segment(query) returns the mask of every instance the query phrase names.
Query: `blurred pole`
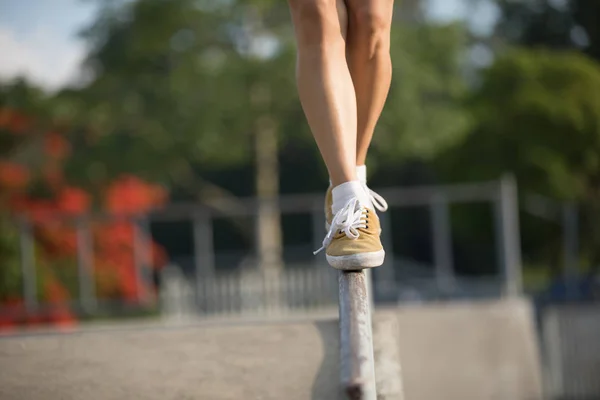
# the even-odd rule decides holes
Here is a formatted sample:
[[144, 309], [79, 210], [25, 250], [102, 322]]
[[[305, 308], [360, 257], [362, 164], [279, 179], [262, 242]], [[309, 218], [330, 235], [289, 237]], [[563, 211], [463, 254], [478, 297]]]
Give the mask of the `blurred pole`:
[[21, 269], [22, 273], [24, 297], [27, 310], [30, 311], [36, 310], [38, 306], [37, 291], [37, 280], [35, 264], [35, 245], [32, 231], [32, 227], [26, 217], [22, 217], [19, 221], [21, 261]]
[[577, 293], [576, 280], [578, 273], [578, 248], [579, 244], [578, 229], [578, 212], [577, 205], [572, 202], [563, 203], [562, 212], [563, 235], [564, 245], [564, 278], [565, 280], [567, 293], [566, 294], [568, 299], [573, 299]]
[[256, 222], [257, 226], [258, 254], [260, 269], [279, 269], [283, 268], [282, 251], [281, 217], [278, 203], [279, 191], [278, 129], [278, 124], [269, 113], [269, 109], [271, 102], [271, 94], [269, 88], [257, 84], [250, 90], [250, 99], [255, 111], [260, 115], [256, 119], [254, 126], [255, 164], [255, 174], [256, 194], [259, 202]]
[[547, 389], [549, 398], [561, 398], [564, 394], [564, 375], [563, 368], [564, 364], [563, 355], [559, 309], [556, 307], [546, 307], [542, 316], [543, 320], [541, 325], [542, 329], [541, 333], [543, 349], [545, 350], [546, 358], [544, 365], [545, 374], [544, 375], [546, 380], [545, 385]]
[[80, 305], [85, 312], [90, 313], [97, 307], [97, 301], [95, 291], [94, 269], [93, 262], [93, 244], [90, 226], [91, 221], [86, 218], [79, 218], [77, 221], [77, 247], [78, 269], [78, 276]]
[[[326, 234], [325, 226], [324, 203], [324, 199], [321, 200], [323, 201], [315, 204], [312, 213], [312, 231], [313, 243], [312, 245], [315, 250], [321, 247], [323, 238]], [[314, 256], [315, 267], [321, 267], [326, 263], [324, 260], [325, 256], [324, 253], [326, 252], [322, 252]]]
[[375, 283], [374, 287], [384, 298], [388, 299], [392, 296], [396, 296], [393, 300], [397, 300], [397, 290], [394, 259], [393, 246], [392, 225], [389, 211], [378, 215], [381, 221], [382, 233], [381, 235], [384, 248], [386, 251], [384, 264], [374, 272], [375, 278]]
[[456, 288], [456, 283], [453, 264], [452, 241], [450, 219], [447, 200], [442, 194], [438, 194], [433, 197], [430, 205], [432, 226], [434, 254], [435, 272], [438, 289], [443, 297], [452, 294]]
[[148, 263], [151, 259], [150, 235], [146, 217], [138, 217], [137, 219], [133, 219], [133, 236], [133, 250], [138, 301], [145, 304], [149, 299], [149, 293], [144, 286], [149, 282], [150, 265]]
[[278, 123], [270, 113], [272, 98], [270, 89], [264, 85], [257, 84], [252, 87], [249, 93], [253, 110], [258, 116], [255, 121], [254, 130], [255, 163], [256, 181], [256, 193], [258, 200], [258, 212], [256, 218], [256, 231], [259, 269], [262, 275], [264, 292], [264, 304], [268, 312], [282, 309], [284, 305], [281, 284], [283, 264], [283, 242], [281, 226], [281, 215], [279, 207], [279, 196]]
[[[324, 207], [324, 197], [320, 197], [313, 205], [311, 219], [312, 217], [312, 250], [321, 248], [323, 239], [326, 234]], [[330, 268], [325, 258], [325, 252], [318, 253], [313, 259], [315, 271], [321, 271], [326, 268], [330, 269], [323, 274], [325, 282], [323, 282], [327, 288], [334, 287], [338, 285], [338, 277], [336, 271]], [[335, 293], [334, 289], [331, 293], [331, 300], [336, 301]], [[307, 289], [303, 289], [303, 293], [307, 291]]]
[[200, 306], [207, 307], [208, 291], [213, 292], [213, 285], [215, 281], [215, 264], [212, 220], [209, 214], [205, 213], [196, 213], [193, 217], [194, 262], [195, 264], [196, 298]]
[[504, 175], [499, 182], [498, 191], [494, 210], [495, 216], [496, 236], [500, 268], [505, 284], [505, 295], [511, 297], [520, 296], [523, 290], [522, 279], [522, 267], [520, 241], [519, 215], [517, 185], [514, 176], [510, 175]]

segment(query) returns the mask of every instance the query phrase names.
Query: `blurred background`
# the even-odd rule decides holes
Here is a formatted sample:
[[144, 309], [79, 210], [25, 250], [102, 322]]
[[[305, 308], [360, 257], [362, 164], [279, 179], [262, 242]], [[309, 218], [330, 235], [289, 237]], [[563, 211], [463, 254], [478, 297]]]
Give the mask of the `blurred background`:
[[[299, 313], [337, 312], [337, 277], [321, 256], [313, 256], [324, 235], [323, 203], [328, 177], [301, 110], [295, 87], [295, 46], [287, 3], [274, 0], [37, 0], [0, 2], [0, 332], [16, 334], [30, 327], [70, 328], [80, 323], [135, 318], [240, 318], [259, 315], [280, 318]], [[368, 159], [369, 185], [388, 200], [391, 210], [381, 215], [387, 263], [372, 274], [375, 307], [434, 302], [487, 300], [525, 296], [533, 301], [542, 357], [547, 364], [543, 341], [548, 329], [560, 329], [560, 353], [578, 355], [576, 343], [600, 333], [600, 56], [600, 2], [585, 0], [398, 0], [392, 34], [393, 84]], [[599, 396], [600, 350], [597, 340], [587, 340], [584, 361], [572, 356], [561, 380], [563, 392]], [[596, 371], [596, 377], [582, 382], [583, 371]], [[544, 323], [549, 312], [561, 327]]]

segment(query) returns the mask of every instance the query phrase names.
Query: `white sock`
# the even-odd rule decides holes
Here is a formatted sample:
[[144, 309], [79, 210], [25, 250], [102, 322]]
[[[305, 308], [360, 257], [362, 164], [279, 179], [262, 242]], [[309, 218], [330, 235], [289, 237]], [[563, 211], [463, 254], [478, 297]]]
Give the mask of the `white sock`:
[[351, 199], [358, 198], [359, 202], [366, 207], [373, 208], [371, 202], [364, 189], [363, 185], [358, 181], [349, 181], [334, 187], [332, 191], [333, 202], [332, 209], [334, 215], [341, 210]]
[[367, 183], [367, 169], [366, 165], [359, 165], [361, 166], [356, 166], [356, 170], [357, 178], [363, 185], [366, 185]]

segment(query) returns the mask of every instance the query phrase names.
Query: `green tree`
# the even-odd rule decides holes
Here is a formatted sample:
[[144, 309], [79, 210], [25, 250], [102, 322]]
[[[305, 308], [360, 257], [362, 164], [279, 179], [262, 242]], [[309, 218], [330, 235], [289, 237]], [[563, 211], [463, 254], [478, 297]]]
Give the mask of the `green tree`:
[[524, 1], [506, 0], [496, 0], [501, 9], [501, 17], [497, 26], [496, 33], [510, 42], [529, 47], [546, 47], [556, 49], [580, 49], [596, 60], [600, 60], [600, 28], [598, 24], [598, 15], [600, 15], [600, 3], [596, 1], [582, 0], [567, 0], [563, 1], [543, 0], [528, 0]]
[[[570, 200], [581, 204], [583, 211], [582, 220], [585, 225], [581, 231], [586, 232], [582, 244], [585, 257], [595, 266], [600, 262], [600, 254], [598, 250], [600, 218], [597, 208], [600, 198], [600, 67], [586, 56], [573, 52], [534, 51], [521, 49], [506, 53], [484, 72], [481, 86], [471, 96], [468, 104], [474, 120], [474, 130], [467, 138], [449, 152], [440, 163], [442, 171], [456, 180], [479, 180], [494, 179], [504, 172], [511, 171], [517, 176], [520, 187], [524, 190], [563, 200]], [[549, 238], [550, 232], [540, 231], [538, 226], [524, 226], [524, 239], [529, 242], [533, 238], [541, 238], [533, 241], [539, 253], [545, 254], [546, 263], [557, 262], [560, 251], [555, 231]]]
[[377, 129], [377, 135], [374, 141], [371, 161], [380, 160], [397, 164], [405, 160], [416, 159], [430, 161], [446, 149], [461, 139], [469, 126], [468, 116], [460, 102], [468, 90], [462, 71], [464, 67], [462, 59], [467, 43], [467, 36], [464, 27], [459, 24], [440, 26], [423, 24], [406, 26], [399, 24], [393, 28], [392, 42], [393, 82], [385, 109]]
[[[62, 93], [61, 98], [66, 115], [82, 100], [79, 117], [93, 128], [86, 136], [94, 144], [86, 147], [83, 142], [78, 168], [72, 168], [81, 180], [94, 181], [120, 170], [133, 170], [144, 176], [160, 176], [173, 187], [185, 188], [206, 203], [218, 196], [213, 204], [218, 207], [225, 192], [205, 175], [207, 170], [254, 163], [256, 170], [256, 194], [269, 199], [279, 192], [277, 151], [290, 140], [312, 142], [298, 102], [294, 80], [295, 54], [291, 23], [286, 4], [272, 1], [201, 2], [189, 0], [148, 0], [129, 3], [109, 2], [96, 22], [85, 34], [91, 49], [87, 64], [93, 79], [83, 91]], [[460, 138], [466, 123], [465, 115], [453, 102], [464, 93], [460, 59], [465, 34], [460, 27], [416, 26], [394, 27], [393, 47], [395, 79], [386, 110], [379, 127], [371, 161], [379, 160], [393, 165], [410, 158], [430, 158]], [[112, 160], [100, 168], [100, 160]], [[269, 225], [276, 226], [277, 217]]]
[[[267, 1], [210, 3], [186, 0], [148, 0], [129, 3], [107, 4], [96, 22], [85, 34], [92, 49], [86, 62], [94, 79], [84, 90], [61, 95], [65, 103], [83, 102], [77, 117], [93, 127], [93, 144], [79, 154], [79, 167], [72, 170], [83, 179], [101, 180], [123, 170], [157, 178], [217, 208], [237, 203], [235, 197], [206, 178], [206, 170], [253, 163], [256, 171], [255, 193], [260, 199], [272, 199], [279, 194], [278, 151], [286, 116], [300, 113], [295, 93], [292, 43], [287, 19], [276, 18], [282, 9]], [[281, 265], [281, 238], [279, 213], [273, 202], [259, 208], [255, 236], [246, 224], [236, 221], [249, 238], [257, 237], [261, 265]]]

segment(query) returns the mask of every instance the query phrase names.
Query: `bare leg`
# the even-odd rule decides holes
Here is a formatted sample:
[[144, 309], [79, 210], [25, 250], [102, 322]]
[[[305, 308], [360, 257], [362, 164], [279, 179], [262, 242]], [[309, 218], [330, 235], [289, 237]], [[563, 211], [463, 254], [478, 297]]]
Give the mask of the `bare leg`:
[[298, 49], [297, 70], [297, 81], [300, 100], [309, 124], [329, 173], [333, 186], [355, 180], [356, 144], [357, 120], [356, 97], [352, 80], [346, 60], [346, 28], [347, 24], [346, 9], [343, 0], [289, 0], [295, 29]]
[[390, 87], [392, 75], [392, 67], [390, 55], [390, 37], [393, 9], [393, 0], [346, 0], [349, 14], [347, 48], [348, 52], [348, 62], [356, 93], [357, 101], [357, 144], [356, 165], [364, 165], [377, 122], [383, 109]]

